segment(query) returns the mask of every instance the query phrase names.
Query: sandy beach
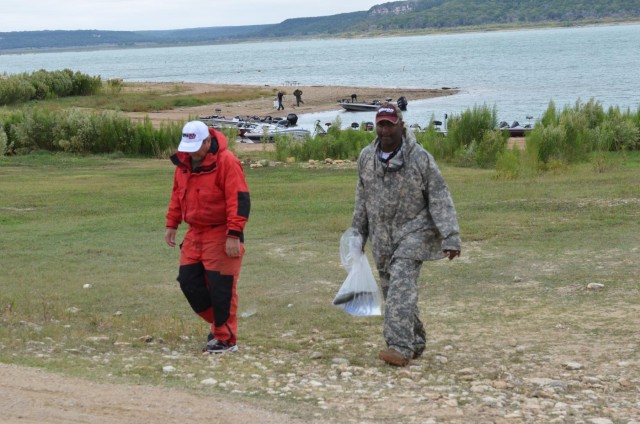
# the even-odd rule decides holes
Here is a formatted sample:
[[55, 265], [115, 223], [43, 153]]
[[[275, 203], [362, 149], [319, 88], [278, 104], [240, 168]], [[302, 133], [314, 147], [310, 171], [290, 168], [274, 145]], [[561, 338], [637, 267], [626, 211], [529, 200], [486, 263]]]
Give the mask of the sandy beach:
[[[440, 88], [425, 88], [421, 89], [409, 88], [353, 87], [343, 86], [255, 86], [188, 83], [127, 83], [127, 90], [151, 90], [171, 92], [178, 92], [175, 87], [179, 87], [179, 95], [205, 93], [228, 92], [234, 89], [245, 89], [249, 87], [255, 87], [256, 91], [261, 91], [272, 94], [251, 100], [236, 102], [231, 102], [153, 112], [135, 113], [127, 113], [133, 119], [144, 119], [147, 115], [154, 125], [169, 121], [185, 121], [191, 118], [202, 116], [217, 115], [232, 118], [236, 116], [244, 117], [256, 115], [262, 117], [269, 115], [285, 116], [289, 113], [302, 114], [342, 109], [337, 103], [340, 99], [350, 99], [352, 94], [356, 94], [358, 101], [384, 100], [389, 97], [395, 101], [400, 97], [405, 96], [410, 103], [416, 100], [456, 94], [458, 90], [446, 87]], [[285, 94], [283, 103], [286, 110], [277, 111], [273, 104], [276, 94], [281, 89]], [[297, 88], [303, 91], [302, 99], [304, 103], [297, 106], [293, 91]]]

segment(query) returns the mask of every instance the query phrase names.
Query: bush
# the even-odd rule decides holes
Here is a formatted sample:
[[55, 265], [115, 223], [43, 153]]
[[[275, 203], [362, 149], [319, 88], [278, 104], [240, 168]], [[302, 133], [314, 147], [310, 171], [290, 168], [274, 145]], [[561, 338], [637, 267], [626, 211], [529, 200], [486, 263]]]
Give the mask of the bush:
[[71, 95], [75, 95], [79, 96], [90, 95], [99, 93], [100, 89], [102, 88], [102, 84], [101, 77], [99, 76], [92, 77], [88, 75], [77, 72], [73, 75], [72, 82], [73, 80], [73, 89]]
[[499, 155], [505, 151], [509, 137], [508, 133], [498, 130], [484, 132], [482, 139], [476, 150], [476, 163], [482, 168], [492, 168], [496, 163]]
[[473, 109], [468, 109], [459, 116], [461, 117], [453, 116], [449, 118], [447, 140], [450, 145], [451, 154], [453, 154], [460, 149], [469, 147], [472, 142], [481, 143], [485, 132], [494, 130], [497, 126], [497, 112], [495, 106], [491, 108], [485, 104], [481, 106], [474, 105]]
[[54, 144], [59, 150], [70, 152], [80, 153], [89, 151], [91, 132], [86, 129], [91, 127], [90, 118], [89, 114], [77, 111], [72, 111], [58, 117], [56, 126], [54, 130]]
[[441, 159], [451, 159], [453, 153], [450, 148], [450, 146], [445, 135], [437, 131], [433, 125], [430, 125], [425, 131], [416, 133], [416, 141], [420, 144], [428, 151], [429, 151], [436, 160]]
[[473, 167], [477, 166], [476, 153], [478, 145], [478, 142], [474, 140], [467, 146], [459, 149], [455, 152], [455, 156], [452, 158], [453, 162], [456, 166], [465, 167]]
[[623, 113], [617, 108], [612, 107], [606, 114], [600, 103], [592, 99], [584, 105], [578, 100], [572, 108], [566, 107], [558, 116], [554, 103], [550, 103], [541, 120], [529, 136], [527, 140], [527, 149], [529, 158], [535, 154], [540, 168], [546, 169], [553, 168], [551, 162], [566, 164], [581, 162], [587, 160], [590, 152], [598, 152], [632, 150], [640, 149], [640, 110], [635, 115], [629, 112]]
[[111, 79], [107, 80], [107, 86], [109, 94], [119, 94], [122, 90], [124, 86], [123, 80], [119, 78], [113, 78], [115, 79]]
[[18, 76], [13, 76], [11, 77], [6, 77], [0, 78], [0, 105], [9, 105], [26, 102], [34, 98], [36, 94], [36, 88], [27, 80]]
[[520, 151], [516, 148], [508, 149], [501, 152], [497, 155], [496, 166], [496, 179], [516, 179], [521, 175], [520, 168]]
[[551, 159], [560, 157], [560, 147], [563, 142], [563, 133], [562, 128], [555, 126], [536, 126], [526, 139], [526, 149], [530, 155], [536, 156], [539, 161], [544, 164], [548, 162]]
[[640, 127], [635, 121], [633, 116], [628, 113], [624, 114], [617, 108], [610, 108], [605, 125], [610, 131], [612, 137], [609, 143], [609, 150], [617, 151], [628, 150], [636, 150], [640, 148]]
[[5, 155], [7, 152], [8, 142], [8, 138], [3, 126], [1, 122], [0, 123], [0, 154]]
[[47, 150], [55, 150], [53, 131], [56, 118], [55, 114], [39, 107], [25, 113], [22, 122], [17, 123], [12, 126], [16, 149], [20, 151]]
[[40, 70], [33, 73], [29, 76], [24, 75], [26, 79], [29, 80], [36, 90], [35, 99], [42, 100], [48, 98], [71, 96], [73, 88], [72, 72], [69, 70], [49, 72], [45, 70]]
[[285, 161], [289, 157], [293, 157], [298, 161], [306, 161], [311, 159], [318, 160], [323, 160], [327, 158], [356, 160], [359, 156], [361, 150], [375, 138], [375, 133], [361, 129], [352, 129], [340, 130], [341, 121], [338, 118], [329, 128], [326, 134], [312, 137], [308, 137], [303, 141], [292, 139], [289, 137], [276, 137], [275, 143], [276, 149], [276, 160]]
[[183, 123], [164, 124], [157, 130], [148, 118], [141, 122], [133, 122], [127, 117], [115, 112], [91, 113], [75, 111], [49, 112], [39, 107], [26, 111], [16, 112], [4, 118], [4, 127], [10, 142], [14, 142], [17, 149], [22, 152], [28, 152], [36, 150], [63, 151], [78, 153], [111, 153], [120, 152], [127, 155], [139, 155], [157, 157], [166, 157], [169, 151], [173, 151], [180, 136]]
[[583, 114], [579, 112], [572, 112], [567, 110], [561, 115], [558, 126], [563, 137], [558, 142], [556, 153], [558, 157], [569, 163], [574, 163], [585, 159], [588, 152], [593, 149], [590, 145], [589, 129], [587, 120]]
[[100, 90], [102, 86], [101, 77], [92, 77], [78, 72], [74, 73], [68, 69], [50, 72], [45, 70], [36, 71], [31, 74], [24, 73], [16, 75], [0, 77], [0, 105], [8, 105], [27, 102], [31, 100], [42, 100], [55, 97], [64, 97], [76, 95], [88, 95], [97, 94]]

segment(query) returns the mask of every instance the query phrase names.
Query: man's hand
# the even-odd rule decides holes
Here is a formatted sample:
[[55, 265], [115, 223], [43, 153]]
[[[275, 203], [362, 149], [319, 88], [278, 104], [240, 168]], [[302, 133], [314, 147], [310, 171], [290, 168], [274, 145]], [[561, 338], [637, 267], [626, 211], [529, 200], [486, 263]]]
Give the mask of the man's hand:
[[227, 237], [226, 242], [225, 251], [228, 257], [239, 257], [241, 252], [241, 244], [239, 238]]
[[448, 257], [449, 260], [453, 260], [456, 257], [461, 255], [461, 251], [459, 250], [444, 250], [445, 256]]
[[174, 228], [166, 228], [165, 233], [165, 240], [168, 246], [173, 247], [175, 247], [176, 242], [175, 244], [176, 234], [177, 230]]

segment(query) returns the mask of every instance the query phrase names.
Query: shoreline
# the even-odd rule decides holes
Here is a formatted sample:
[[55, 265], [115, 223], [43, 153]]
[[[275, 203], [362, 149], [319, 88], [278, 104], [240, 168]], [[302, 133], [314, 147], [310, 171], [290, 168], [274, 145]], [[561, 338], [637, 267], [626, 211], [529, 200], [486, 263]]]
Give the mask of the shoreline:
[[[285, 115], [294, 113], [298, 115], [341, 110], [337, 102], [343, 99], [351, 100], [351, 94], [356, 94], [358, 102], [366, 102], [391, 98], [395, 101], [403, 95], [409, 102], [457, 94], [460, 89], [447, 87], [435, 88], [364, 87], [317, 85], [306, 86], [302, 85], [260, 86], [255, 85], [217, 84], [178, 82], [133, 82], [126, 84], [128, 90], [132, 91], [149, 90], [164, 91], [168, 93], [193, 94], [224, 92], [235, 89], [255, 88], [256, 91], [269, 92], [273, 93], [255, 99], [233, 102], [222, 102], [206, 105], [151, 112], [129, 112], [125, 114], [136, 121], [149, 118], [155, 127], [167, 122], [185, 122], [190, 119], [196, 119], [201, 116], [219, 115], [229, 118], [238, 117]], [[276, 94], [281, 89], [285, 94], [283, 102], [285, 109], [278, 112], [274, 105]], [[297, 89], [302, 90], [302, 103], [298, 107], [292, 92]]]

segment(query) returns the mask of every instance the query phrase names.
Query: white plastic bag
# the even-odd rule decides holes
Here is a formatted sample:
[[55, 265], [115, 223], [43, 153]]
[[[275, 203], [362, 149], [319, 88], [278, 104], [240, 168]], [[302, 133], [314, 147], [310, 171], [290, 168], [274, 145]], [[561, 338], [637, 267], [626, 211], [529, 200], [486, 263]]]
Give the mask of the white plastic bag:
[[350, 314], [356, 316], [366, 316], [381, 315], [381, 308], [382, 300], [378, 287], [367, 258], [362, 249], [362, 238], [355, 228], [349, 228], [342, 236], [340, 242], [340, 253], [342, 264], [349, 273], [334, 299], [333, 304]]

